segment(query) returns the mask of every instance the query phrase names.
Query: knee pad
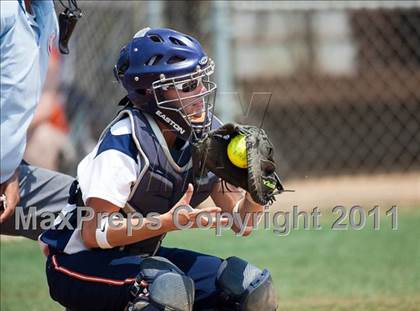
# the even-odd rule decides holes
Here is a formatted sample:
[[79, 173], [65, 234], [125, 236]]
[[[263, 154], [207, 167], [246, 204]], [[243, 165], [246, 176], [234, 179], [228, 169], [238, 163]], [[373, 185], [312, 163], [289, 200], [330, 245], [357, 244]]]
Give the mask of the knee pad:
[[266, 268], [262, 271], [246, 261], [236, 257], [228, 257], [221, 265], [217, 274], [217, 283], [221, 290], [223, 305], [228, 307], [230, 310], [247, 311], [273, 311], [277, 309], [277, 300], [275, 290], [272, 283], [271, 275]]
[[140, 271], [135, 282], [132, 286], [130, 292], [132, 296], [132, 300], [128, 305], [126, 311], [160, 311], [164, 310], [185, 311], [191, 311], [193, 306], [194, 298], [194, 283], [192, 279], [188, 277], [177, 267], [165, 258], [156, 256], [144, 258], [140, 265]]

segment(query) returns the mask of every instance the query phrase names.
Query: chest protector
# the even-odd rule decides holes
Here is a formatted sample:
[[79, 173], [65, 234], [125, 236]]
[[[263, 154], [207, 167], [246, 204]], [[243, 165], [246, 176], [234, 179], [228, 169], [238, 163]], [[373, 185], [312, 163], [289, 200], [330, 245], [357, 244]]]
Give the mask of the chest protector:
[[[162, 214], [167, 212], [176, 204], [186, 191], [189, 183], [193, 183], [193, 174], [191, 154], [191, 149], [189, 145], [182, 149], [180, 159], [185, 158], [183, 166], [182, 166], [174, 160], [163, 136], [158, 126], [155, 121], [150, 115], [146, 114], [135, 108], [127, 108], [120, 112], [107, 128], [108, 129], [114, 124], [120, 120], [128, 117], [131, 123], [132, 135], [133, 140], [138, 150], [140, 161], [140, 172], [136, 181], [132, 186], [130, 194], [124, 212], [136, 211], [140, 213], [145, 217], [152, 212]], [[126, 246], [129, 251], [136, 254], [146, 254], [151, 255], [155, 253], [159, 247], [165, 235], [161, 235]], [[196, 207], [206, 199], [210, 195], [213, 185], [219, 179], [212, 173], [208, 171], [207, 182], [195, 188], [190, 204], [192, 207]], [[213, 117], [212, 128], [216, 128], [221, 126], [220, 121]]]

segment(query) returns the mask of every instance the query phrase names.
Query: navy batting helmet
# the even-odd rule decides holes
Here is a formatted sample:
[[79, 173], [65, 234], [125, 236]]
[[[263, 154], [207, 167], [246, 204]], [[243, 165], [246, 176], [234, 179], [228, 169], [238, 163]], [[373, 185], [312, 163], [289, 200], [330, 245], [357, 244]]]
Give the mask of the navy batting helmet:
[[114, 68], [115, 75], [127, 91], [129, 100], [142, 110], [154, 115], [164, 122], [175, 131], [177, 135], [185, 139], [190, 138], [191, 134], [200, 136], [210, 128], [214, 103], [216, 84], [209, 79], [214, 71], [214, 63], [206, 54], [200, 44], [195, 38], [170, 29], [162, 28], [152, 29], [146, 28], [139, 31], [127, 45], [121, 49], [118, 61]]

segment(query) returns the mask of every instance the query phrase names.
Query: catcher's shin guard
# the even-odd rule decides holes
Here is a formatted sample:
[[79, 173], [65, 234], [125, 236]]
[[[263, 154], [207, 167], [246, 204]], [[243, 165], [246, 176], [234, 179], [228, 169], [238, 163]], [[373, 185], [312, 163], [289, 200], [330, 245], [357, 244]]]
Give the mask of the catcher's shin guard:
[[194, 296], [194, 283], [192, 279], [188, 277], [177, 267], [168, 260], [161, 257], [155, 256], [146, 258], [140, 263], [141, 270], [136, 279], [131, 289], [131, 293], [133, 298], [126, 308], [127, 311], [161, 311], [165, 310], [184, 311], [191, 311], [193, 306]]
[[223, 310], [252, 311], [256, 310], [261, 311], [272, 311], [277, 310], [277, 300], [270, 273], [266, 269], [262, 271], [244, 260], [237, 257], [228, 257], [222, 264], [219, 269], [217, 276], [217, 282], [222, 290]]

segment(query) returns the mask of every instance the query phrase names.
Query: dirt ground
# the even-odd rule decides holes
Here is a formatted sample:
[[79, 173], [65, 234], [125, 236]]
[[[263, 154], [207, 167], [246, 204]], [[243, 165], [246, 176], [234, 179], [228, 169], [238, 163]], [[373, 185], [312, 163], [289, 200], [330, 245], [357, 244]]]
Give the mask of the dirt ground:
[[[316, 207], [330, 209], [338, 205], [342, 205], [346, 207], [351, 207], [355, 205], [359, 205], [367, 208], [371, 208], [378, 204], [381, 207], [391, 207], [394, 205], [404, 208], [413, 208], [420, 205], [420, 172], [405, 174], [395, 174], [352, 176], [326, 177], [318, 178], [310, 178], [291, 180], [285, 180], [284, 185], [286, 189], [294, 190], [294, 192], [285, 192], [278, 196], [273, 205], [273, 209], [279, 209], [286, 210], [291, 209], [295, 206], [298, 206], [299, 210], [311, 210]], [[212, 204], [212, 200], [208, 200], [203, 204], [208, 205]]]
[[356, 205], [360, 205], [368, 208], [377, 205], [386, 207], [394, 205], [405, 208], [418, 206], [420, 203], [420, 172], [406, 174], [396, 174], [376, 175], [329, 177], [314, 179], [293, 180], [285, 182], [285, 188], [295, 190], [295, 192], [286, 192], [279, 196], [275, 204], [276, 208], [291, 208], [296, 205], [301, 209], [311, 209], [315, 207], [324, 208], [329, 208], [339, 205], [350, 207]]

